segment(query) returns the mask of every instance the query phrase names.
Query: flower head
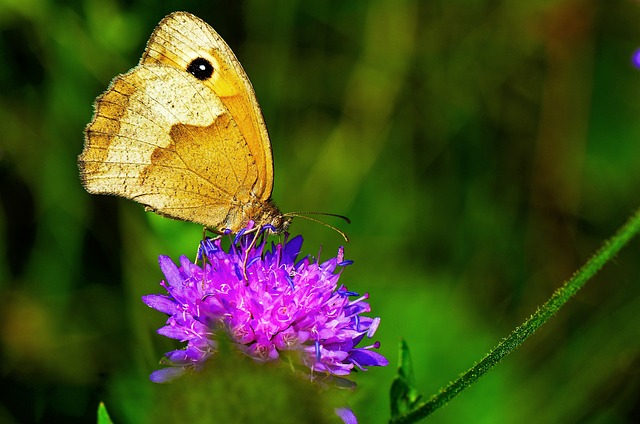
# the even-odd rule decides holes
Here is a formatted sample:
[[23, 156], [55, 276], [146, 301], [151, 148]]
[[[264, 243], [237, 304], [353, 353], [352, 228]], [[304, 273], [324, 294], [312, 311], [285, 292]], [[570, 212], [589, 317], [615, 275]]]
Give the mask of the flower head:
[[[297, 352], [302, 365], [310, 370], [312, 376], [323, 375], [346, 376], [356, 367], [363, 370], [368, 366], [388, 366], [388, 359], [373, 350], [379, 347], [379, 342], [363, 347], [357, 347], [365, 337], [372, 338], [381, 319], [362, 316], [371, 310], [366, 300], [369, 294], [361, 296], [337, 283], [343, 268], [353, 262], [343, 258], [343, 248], [339, 248], [337, 256], [321, 263], [308, 256], [297, 261], [304, 240], [299, 235], [278, 244], [271, 243], [268, 250], [266, 237], [258, 237], [256, 233], [242, 231], [232, 242], [227, 251], [221, 246], [221, 238], [202, 242], [200, 252], [204, 263], [202, 267], [181, 256], [179, 268], [168, 256], [161, 256], [158, 261], [167, 280], [160, 282], [169, 295], [152, 294], [143, 297], [143, 301], [149, 306], [170, 316], [165, 325], [158, 330], [159, 334], [188, 343], [186, 348], [166, 353], [167, 363], [172, 366], [151, 373], [151, 381], [165, 382], [191, 369], [200, 369], [218, 348], [217, 333], [224, 330], [231, 341], [243, 352], [258, 361], [274, 361], [286, 352]], [[251, 222], [247, 230], [255, 230]]]
[[640, 48], [634, 51], [631, 58], [633, 66], [637, 67], [635, 68], [640, 68]]

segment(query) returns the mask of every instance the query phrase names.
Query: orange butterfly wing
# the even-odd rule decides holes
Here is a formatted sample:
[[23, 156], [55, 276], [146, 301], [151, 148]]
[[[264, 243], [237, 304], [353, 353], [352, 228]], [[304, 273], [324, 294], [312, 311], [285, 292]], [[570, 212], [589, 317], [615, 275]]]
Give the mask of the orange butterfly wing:
[[185, 12], [176, 12], [163, 19], [154, 31], [138, 66], [114, 79], [105, 93], [96, 99], [94, 118], [85, 130], [85, 147], [78, 160], [83, 184], [90, 193], [118, 195], [137, 201], [160, 214], [221, 229], [228, 228], [235, 232], [243, 228], [251, 218], [261, 224], [272, 223], [279, 231], [288, 222], [270, 200], [273, 184], [273, 165], [271, 148], [265, 125], [252, 87], [243, 69], [228, 46], [210, 26], [198, 18]]

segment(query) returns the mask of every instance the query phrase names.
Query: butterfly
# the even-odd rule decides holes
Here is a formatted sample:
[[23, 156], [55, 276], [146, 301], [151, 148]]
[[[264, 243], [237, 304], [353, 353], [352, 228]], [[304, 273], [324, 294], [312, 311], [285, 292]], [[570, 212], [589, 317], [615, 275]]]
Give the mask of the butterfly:
[[187, 12], [175, 12], [162, 19], [153, 32], [138, 65], [126, 73], [115, 77], [105, 92], [96, 99], [93, 118], [86, 128], [84, 148], [78, 159], [82, 184], [89, 193], [123, 196], [145, 205], [146, 209], [167, 217], [201, 224], [209, 228], [239, 233], [251, 220], [260, 225], [270, 225], [276, 234], [287, 230], [292, 216], [282, 214], [271, 198], [274, 177], [272, 149], [263, 117], [250, 81], [231, 49], [209, 25], [199, 18]]

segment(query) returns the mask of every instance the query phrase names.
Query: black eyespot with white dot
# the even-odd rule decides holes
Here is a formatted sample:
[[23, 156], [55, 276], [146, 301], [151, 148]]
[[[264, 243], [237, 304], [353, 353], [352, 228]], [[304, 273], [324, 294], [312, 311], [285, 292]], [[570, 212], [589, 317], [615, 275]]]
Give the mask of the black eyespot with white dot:
[[202, 57], [199, 57], [191, 61], [187, 67], [187, 71], [193, 75], [199, 80], [203, 81], [209, 79], [212, 75], [214, 71], [214, 67], [210, 61]]

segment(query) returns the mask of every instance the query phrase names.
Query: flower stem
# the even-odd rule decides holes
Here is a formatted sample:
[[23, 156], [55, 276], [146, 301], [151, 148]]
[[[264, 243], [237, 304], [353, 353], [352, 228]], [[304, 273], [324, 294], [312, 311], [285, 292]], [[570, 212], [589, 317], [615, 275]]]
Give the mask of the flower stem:
[[457, 379], [441, 390], [428, 401], [419, 405], [414, 409], [401, 416], [390, 420], [391, 424], [412, 423], [426, 417], [444, 405], [486, 373], [520, 345], [551, 317], [573, 296], [578, 292], [588, 280], [592, 277], [628, 243], [634, 236], [640, 232], [640, 208], [634, 214], [614, 236], [605, 242], [591, 259], [584, 265], [561, 287], [556, 290], [548, 301], [538, 309], [535, 313], [494, 348], [479, 362]]

